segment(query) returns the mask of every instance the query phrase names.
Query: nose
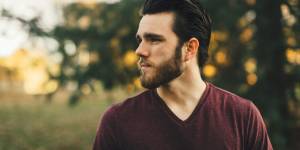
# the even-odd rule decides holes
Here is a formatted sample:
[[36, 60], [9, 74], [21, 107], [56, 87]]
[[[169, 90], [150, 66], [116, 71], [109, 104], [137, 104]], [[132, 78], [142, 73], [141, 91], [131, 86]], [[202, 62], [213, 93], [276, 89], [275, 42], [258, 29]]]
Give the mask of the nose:
[[138, 47], [135, 51], [136, 54], [141, 57], [148, 57], [150, 53], [149, 54], [149, 49], [145, 44], [144, 42], [141, 42]]

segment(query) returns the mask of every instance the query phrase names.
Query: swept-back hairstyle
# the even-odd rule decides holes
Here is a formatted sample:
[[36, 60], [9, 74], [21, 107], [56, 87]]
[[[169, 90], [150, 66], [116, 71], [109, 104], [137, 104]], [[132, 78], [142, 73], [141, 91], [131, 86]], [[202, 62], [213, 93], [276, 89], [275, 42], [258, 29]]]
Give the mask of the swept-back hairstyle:
[[198, 63], [200, 67], [203, 67], [208, 57], [208, 49], [210, 41], [211, 31], [211, 26], [212, 22], [210, 17], [207, 12], [202, 6], [198, 0], [146, 0], [143, 6], [141, 11], [141, 15], [153, 14], [165, 12], [173, 12], [175, 15], [175, 19], [173, 25], [173, 30], [178, 37], [181, 45], [186, 42], [193, 37], [197, 38], [200, 44], [199, 48], [198, 59]]

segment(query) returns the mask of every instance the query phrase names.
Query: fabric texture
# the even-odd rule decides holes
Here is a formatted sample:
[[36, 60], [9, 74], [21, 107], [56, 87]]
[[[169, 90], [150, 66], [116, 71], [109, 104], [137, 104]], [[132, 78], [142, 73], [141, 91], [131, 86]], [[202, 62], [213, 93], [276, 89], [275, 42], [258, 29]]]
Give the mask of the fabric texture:
[[121, 103], [115, 105], [108, 109], [103, 116], [97, 131], [93, 149], [96, 150], [273, 150], [265, 125], [260, 113], [256, 107], [252, 102], [219, 88], [207, 82], [207, 86], [198, 104], [190, 116], [185, 121], [181, 120], [173, 113], [159, 96], [155, 90], [148, 90], [134, 97], [128, 99]]

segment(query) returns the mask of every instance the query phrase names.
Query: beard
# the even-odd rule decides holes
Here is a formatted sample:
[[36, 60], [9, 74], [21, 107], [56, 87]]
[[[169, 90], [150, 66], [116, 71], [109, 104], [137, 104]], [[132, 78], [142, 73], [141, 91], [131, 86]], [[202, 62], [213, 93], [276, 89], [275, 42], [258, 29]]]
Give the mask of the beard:
[[[146, 73], [141, 70], [140, 69], [141, 74], [140, 78], [142, 86], [145, 88], [150, 89], [154, 89], [162, 85], [166, 85], [173, 80], [181, 75], [183, 71], [182, 72], [181, 65], [181, 49], [182, 45], [180, 44], [178, 44], [175, 50], [175, 54], [169, 59], [165, 61], [157, 66], [153, 66], [153, 65], [150, 66], [156, 70], [153, 70], [153, 75], [147, 77]], [[139, 63], [148, 63], [144, 60], [146, 59], [141, 58]]]

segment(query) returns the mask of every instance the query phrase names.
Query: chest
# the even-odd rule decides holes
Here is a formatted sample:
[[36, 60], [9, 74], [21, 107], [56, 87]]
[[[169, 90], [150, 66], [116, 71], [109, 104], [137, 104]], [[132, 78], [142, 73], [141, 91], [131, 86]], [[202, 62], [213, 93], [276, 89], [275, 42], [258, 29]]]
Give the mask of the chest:
[[214, 116], [213, 113], [200, 115], [196, 115], [194, 119], [193, 119], [188, 122], [181, 122], [167, 115], [160, 115], [153, 113], [152, 115], [140, 116], [134, 119], [129, 119], [126, 123], [122, 125], [124, 127], [122, 131], [122, 148], [130, 150], [181, 150], [185, 149], [189, 150], [210, 149], [239, 149], [242, 145], [242, 140], [238, 131], [235, 127], [231, 126], [231, 123], [227, 121], [221, 117]]

